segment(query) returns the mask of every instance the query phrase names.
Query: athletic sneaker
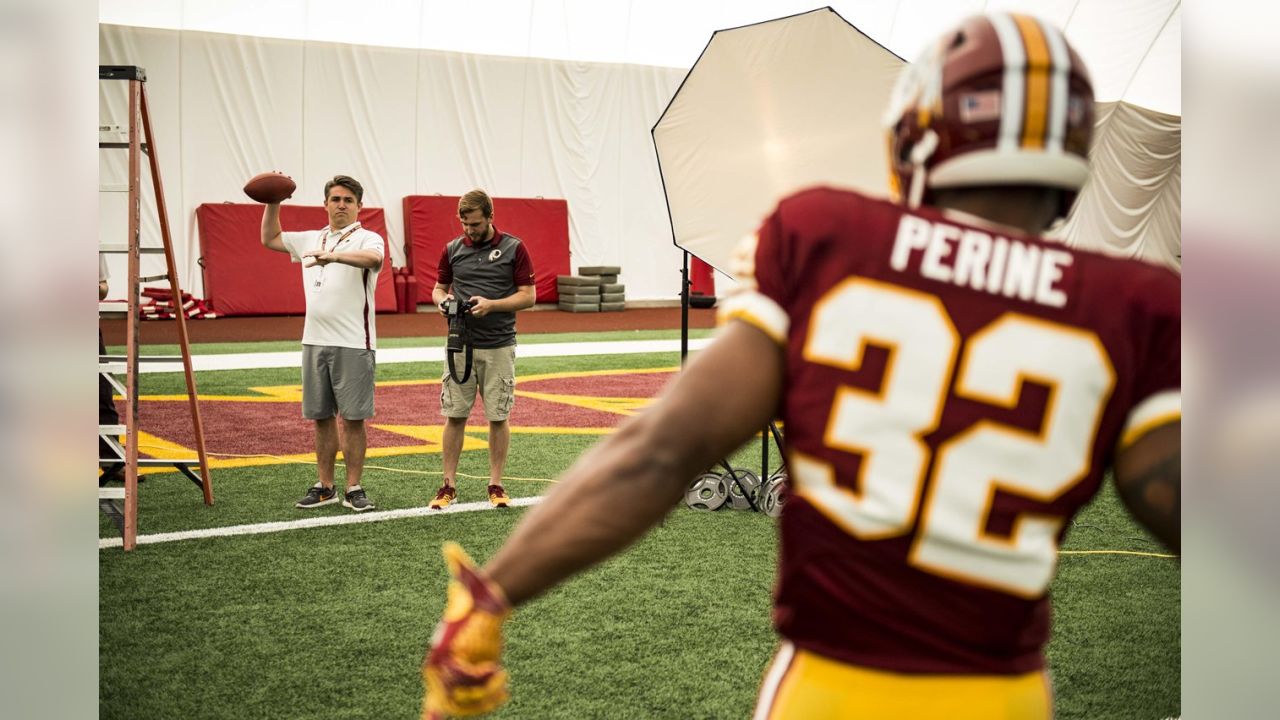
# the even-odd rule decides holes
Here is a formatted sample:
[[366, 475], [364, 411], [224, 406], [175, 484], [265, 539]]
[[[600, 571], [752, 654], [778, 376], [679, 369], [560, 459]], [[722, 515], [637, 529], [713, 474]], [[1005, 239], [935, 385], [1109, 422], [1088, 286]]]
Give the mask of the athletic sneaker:
[[361, 512], [375, 508], [374, 504], [369, 500], [363, 488], [358, 487], [345, 493], [344, 499], [342, 503], [344, 507], [349, 508], [357, 512]]
[[[113, 465], [103, 469], [103, 473], [99, 477], [99, 486], [103, 487], [109, 484], [116, 483], [124, 484], [125, 480], [124, 463], [117, 463]], [[147, 477], [142, 474], [137, 474], [137, 483], [144, 483]]]
[[340, 501], [336, 494], [336, 488], [332, 486], [326, 488], [318, 484], [309, 488], [305, 496], [296, 503], [295, 507], [305, 509], [309, 509], [331, 504]]
[[444, 484], [437, 492], [435, 497], [430, 503], [430, 508], [440, 510], [449, 506], [456, 497], [456, 488]]
[[[99, 477], [99, 484], [101, 488], [109, 483], [119, 482], [123, 483], [125, 479], [123, 470], [124, 468], [124, 463], [115, 463], [102, 468], [102, 473]], [[142, 480], [141, 475], [138, 480]]]
[[508, 507], [510, 503], [510, 497], [506, 494], [503, 486], [497, 485], [489, 485], [487, 489], [489, 501], [493, 507], [500, 508]]

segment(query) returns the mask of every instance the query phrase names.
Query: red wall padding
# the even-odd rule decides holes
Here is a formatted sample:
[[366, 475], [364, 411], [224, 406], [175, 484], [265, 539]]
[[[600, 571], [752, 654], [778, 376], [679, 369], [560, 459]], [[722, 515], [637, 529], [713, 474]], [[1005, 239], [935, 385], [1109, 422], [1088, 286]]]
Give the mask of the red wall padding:
[[690, 254], [690, 293], [711, 296], [715, 296], [715, 288], [713, 268], [701, 259]]
[[[522, 240], [531, 256], [535, 271], [535, 285], [538, 303], [557, 302], [556, 275], [570, 275], [570, 263], [567, 202], [562, 199], [494, 198], [494, 223], [500, 231], [516, 236]], [[463, 232], [457, 213], [459, 196], [406, 196], [403, 203], [407, 253], [410, 257], [409, 264], [418, 282], [418, 297], [420, 302], [431, 302], [431, 291], [436, 283], [438, 262], [444, 246]]]
[[[264, 206], [257, 204], [200, 204], [197, 214], [204, 279], [205, 298], [221, 316], [305, 314], [300, 263], [293, 263], [289, 254], [271, 251], [261, 246], [260, 229]], [[384, 258], [375, 293], [375, 307], [378, 312], [395, 312], [397, 307], [384, 212], [382, 208], [365, 207], [360, 211], [359, 220], [364, 227], [384, 237]], [[281, 224], [285, 231], [317, 230], [327, 224], [327, 214], [322, 206], [282, 205]]]

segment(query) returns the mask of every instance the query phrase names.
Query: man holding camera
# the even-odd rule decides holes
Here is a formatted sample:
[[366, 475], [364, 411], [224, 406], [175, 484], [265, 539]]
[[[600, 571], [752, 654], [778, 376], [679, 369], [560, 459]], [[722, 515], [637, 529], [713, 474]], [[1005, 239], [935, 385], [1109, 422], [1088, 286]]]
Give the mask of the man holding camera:
[[466, 424], [478, 392], [481, 397], [489, 427], [489, 452], [490, 478], [487, 490], [489, 501], [495, 507], [508, 507], [510, 500], [504, 489], [502, 477], [510, 441], [508, 418], [514, 403], [515, 371], [515, 312], [533, 306], [536, 300], [533, 261], [519, 238], [499, 231], [493, 223], [492, 200], [483, 190], [476, 189], [459, 198], [458, 214], [465, 233], [447, 244], [442, 253], [431, 298], [447, 319], [451, 306], [454, 310], [454, 323], [465, 322], [470, 335], [472, 372], [457, 371], [460, 382], [446, 366], [441, 383], [441, 411], [446, 421], [443, 436], [443, 482], [429, 506], [442, 510], [456, 499], [456, 475]]

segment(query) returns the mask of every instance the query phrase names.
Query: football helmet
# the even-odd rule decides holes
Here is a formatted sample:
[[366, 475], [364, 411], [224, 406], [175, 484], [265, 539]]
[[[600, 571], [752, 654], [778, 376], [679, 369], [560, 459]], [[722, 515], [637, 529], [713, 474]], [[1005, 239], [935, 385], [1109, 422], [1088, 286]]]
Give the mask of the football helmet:
[[898, 200], [913, 208], [929, 200], [930, 189], [1020, 185], [1063, 189], [1065, 214], [1088, 175], [1087, 161], [1094, 120], [1093, 88], [1086, 67], [1059, 29], [1028, 15], [994, 13], [967, 19], [928, 47], [919, 60], [905, 69], [894, 90], [885, 117], [889, 138], [891, 187]]

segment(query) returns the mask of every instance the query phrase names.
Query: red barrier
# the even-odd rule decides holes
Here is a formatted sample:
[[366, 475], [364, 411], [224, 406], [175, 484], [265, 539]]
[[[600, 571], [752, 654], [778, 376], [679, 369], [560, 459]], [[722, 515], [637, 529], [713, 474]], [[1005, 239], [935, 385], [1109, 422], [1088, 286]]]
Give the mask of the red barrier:
[[[564, 199], [494, 198], [494, 223], [499, 230], [520, 237], [531, 256], [535, 271], [535, 285], [539, 304], [557, 302], [556, 275], [570, 275], [570, 263], [567, 204]], [[444, 246], [462, 233], [457, 213], [458, 196], [406, 196], [403, 201], [406, 252], [423, 303], [429, 301], [431, 290], [435, 286], [439, 259]]]
[[406, 308], [407, 304], [405, 296], [405, 276], [401, 269], [395, 269], [393, 274], [396, 302], [396, 312], [401, 313], [407, 312]]
[[[300, 275], [302, 265], [292, 262], [289, 254], [270, 251], [261, 246], [260, 231], [263, 206], [259, 204], [201, 204], [196, 211], [204, 276], [205, 298], [219, 315], [288, 315], [305, 313], [305, 303]], [[374, 306], [378, 312], [396, 312], [397, 304], [383, 208], [364, 207], [358, 216], [362, 226], [384, 237], [384, 262], [378, 277]], [[282, 205], [281, 224], [285, 231], [317, 230], [327, 225], [327, 214], [322, 206]]]
[[[410, 272], [406, 272], [405, 277], [405, 299], [406, 307], [403, 312], [413, 313], [417, 311], [417, 306], [419, 302], [419, 290], [417, 278]], [[425, 301], [430, 303], [430, 298], [426, 298]]]
[[697, 257], [690, 255], [690, 293], [710, 296], [715, 296], [714, 272], [712, 267]]

